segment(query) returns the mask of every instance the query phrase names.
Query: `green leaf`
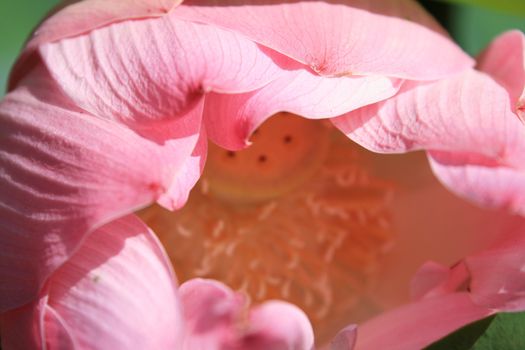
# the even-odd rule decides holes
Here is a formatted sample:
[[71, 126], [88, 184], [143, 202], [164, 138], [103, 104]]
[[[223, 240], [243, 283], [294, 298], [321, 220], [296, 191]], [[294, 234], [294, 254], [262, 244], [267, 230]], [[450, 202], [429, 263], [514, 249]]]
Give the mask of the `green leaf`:
[[494, 315], [473, 323], [466, 326], [427, 347], [426, 350], [521, 350], [525, 349], [525, 312], [520, 313], [502, 313]]
[[525, 17], [525, 1], [521, 0], [439, 0], [451, 3], [472, 5], [481, 6], [491, 9], [505, 12]]

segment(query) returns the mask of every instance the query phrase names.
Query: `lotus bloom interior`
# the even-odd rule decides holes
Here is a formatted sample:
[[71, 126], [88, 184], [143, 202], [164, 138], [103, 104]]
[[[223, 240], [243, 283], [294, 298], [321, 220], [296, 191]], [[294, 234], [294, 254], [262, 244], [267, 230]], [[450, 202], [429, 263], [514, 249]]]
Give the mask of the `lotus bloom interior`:
[[252, 137], [253, 144], [245, 150], [234, 152], [210, 146], [205, 172], [185, 207], [175, 214], [157, 207], [143, 210], [139, 216], [159, 235], [171, 258], [178, 276], [184, 281], [195, 277], [212, 278], [222, 281], [232, 288], [246, 293], [253, 302], [258, 303], [270, 299], [280, 299], [290, 301], [304, 309], [326, 342], [337, 327], [341, 328], [357, 316], [354, 311], [361, 302], [375, 276], [373, 271], [381, 255], [394, 241], [389, 208], [395, 186], [386, 181], [372, 178], [359, 154], [356, 146], [336, 135], [336, 128], [319, 121], [311, 121], [287, 114], [280, 114], [273, 117], [259, 128]]
[[419, 349], [468, 323], [502, 310], [523, 311], [525, 258], [520, 253], [525, 247], [525, 127], [522, 121], [525, 80], [525, 36], [519, 31], [508, 32], [497, 39], [475, 63], [415, 1], [396, 1], [154, 1], [84, 0], [66, 5], [40, 24], [13, 68], [8, 94], [0, 103], [0, 331], [2, 349], [72, 348], [77, 349], [308, 349], [330, 346], [334, 349]]

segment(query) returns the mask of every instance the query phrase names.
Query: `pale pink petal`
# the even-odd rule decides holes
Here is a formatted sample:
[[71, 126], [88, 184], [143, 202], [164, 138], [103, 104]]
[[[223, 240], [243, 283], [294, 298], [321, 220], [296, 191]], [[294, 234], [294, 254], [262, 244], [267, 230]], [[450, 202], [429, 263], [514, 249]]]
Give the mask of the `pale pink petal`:
[[489, 74], [500, 84], [505, 87], [511, 98], [511, 106], [521, 119], [525, 121], [525, 36], [521, 31], [514, 30], [505, 33], [496, 38], [485, 50], [479, 57], [477, 68]]
[[522, 311], [525, 307], [525, 253], [525, 225], [522, 225], [494, 246], [477, 254], [471, 255], [465, 259], [465, 263], [471, 275], [471, 279], [470, 288], [474, 302], [480, 305], [506, 311]]
[[[152, 232], [136, 217], [128, 216], [105, 225], [91, 234], [69, 261], [54, 273], [49, 281], [48, 304], [67, 329], [75, 344], [84, 349], [175, 349], [180, 344], [183, 332], [182, 314], [176, 292], [176, 282], [168, 260], [162, 247]], [[61, 348], [59, 344], [50, 343], [51, 348]], [[52, 338], [56, 341], [63, 338]]]
[[[523, 134], [525, 129], [511, 109], [507, 92], [491, 78], [482, 73], [471, 71], [452, 78], [432, 83], [418, 85], [413, 83], [406, 83], [395, 97], [371, 106], [365, 107], [341, 117], [333, 119], [335, 125], [351, 138], [365, 147], [376, 152], [395, 153], [421, 149], [432, 151], [431, 156], [441, 164], [433, 164], [433, 169], [440, 179], [448, 185], [450, 189], [465, 197], [486, 205], [501, 205], [525, 213], [523, 185], [519, 181], [524, 178], [525, 166], [525, 138]], [[468, 172], [471, 176], [454, 176]], [[471, 165], [475, 165], [479, 169], [473, 170]], [[480, 172], [485, 179], [481, 181]]]
[[482, 158], [475, 154], [470, 153], [430, 152], [429, 159], [432, 170], [446, 187], [462, 196], [491, 208], [501, 208], [525, 216], [525, 172], [523, 168], [510, 167], [503, 163]]
[[161, 16], [166, 14], [183, 0], [133, 0], [124, 2], [119, 0], [84, 0], [82, 1], [63, 1], [65, 7], [45, 20], [33, 34], [14, 68], [10, 80], [10, 89], [14, 88], [16, 84], [31, 68], [37, 61], [34, 52], [37, 47], [47, 42], [51, 42], [85, 33], [102, 26], [128, 19], [135, 19]]
[[358, 330], [356, 325], [350, 325], [339, 331], [335, 338], [331, 342], [330, 346], [330, 350], [353, 350], [355, 346], [357, 339], [357, 330]]
[[291, 71], [259, 90], [243, 94], [229, 95], [212, 93], [206, 96], [206, 104], [204, 114], [204, 121], [210, 137], [216, 143], [226, 148], [233, 149], [239, 149], [246, 146], [249, 135], [263, 122], [272, 115], [278, 112], [285, 111], [297, 114], [307, 118], [317, 119], [334, 117], [369, 104], [383, 100], [394, 95], [398, 90], [401, 84], [399, 80], [380, 76], [366, 77], [348, 77], [330, 78], [318, 76], [306, 70]]
[[170, 121], [177, 120], [209, 91], [230, 92], [243, 92], [260, 88], [279, 76], [282, 71], [281, 65], [299, 65], [283, 56], [273, 53], [277, 62], [257, 45], [238, 34], [210, 26], [183, 21], [170, 16], [145, 20], [120, 22], [76, 37], [42, 45], [39, 50], [45, 63], [60, 86], [77, 105], [91, 113], [110, 119], [118, 120], [139, 129], [145, 126], [161, 126]]
[[[88, 232], [108, 221], [157, 200], [167, 189], [172, 196], [178, 193], [186, 199], [188, 189], [179, 188], [178, 192], [173, 189], [178, 173], [193, 150], [200, 130], [200, 111], [197, 104], [194, 112], [179, 120], [178, 138], [161, 143], [146, 139], [119, 124], [92, 116], [73, 108], [42, 71], [37, 71], [1, 102], [0, 109], [0, 251], [0, 310], [4, 311], [21, 305], [36, 297], [37, 292], [50, 273], [69, 258]], [[172, 198], [172, 202], [180, 202], [181, 198]]]
[[322, 75], [346, 75], [350, 74], [365, 75], [376, 74], [418, 80], [437, 79], [463, 70], [473, 65], [473, 61], [454, 44], [434, 20], [416, 2], [399, 0], [393, 1], [369, 1], [357, 0], [341, 2], [333, 1], [296, 1], [284, 3], [276, 0], [247, 2], [239, 0], [196, 0], [184, 2], [173, 14], [177, 17], [199, 22], [221, 26], [240, 33], [257, 42], [307, 65]]
[[400, 350], [419, 350], [461, 327], [489, 315], [492, 311], [474, 304], [467, 293], [455, 293], [438, 297], [425, 299], [405, 305], [376, 317], [360, 326], [358, 330], [356, 350], [375, 350], [379, 349]]
[[432, 261], [428, 261], [420, 267], [412, 279], [410, 287], [411, 297], [414, 300], [432, 297], [455, 292], [467, 287], [469, 277], [469, 273], [463, 261], [450, 268]]
[[216, 349], [231, 350], [280, 349], [295, 350], [310, 350], [313, 346], [313, 330], [305, 314], [295, 306], [281, 301], [269, 301], [253, 308], [246, 317], [247, 300], [240, 294], [236, 293], [221, 283], [213, 280], [193, 279], [181, 285], [179, 292], [184, 309], [187, 326], [187, 334], [184, 342], [183, 349], [194, 350], [211, 350]]

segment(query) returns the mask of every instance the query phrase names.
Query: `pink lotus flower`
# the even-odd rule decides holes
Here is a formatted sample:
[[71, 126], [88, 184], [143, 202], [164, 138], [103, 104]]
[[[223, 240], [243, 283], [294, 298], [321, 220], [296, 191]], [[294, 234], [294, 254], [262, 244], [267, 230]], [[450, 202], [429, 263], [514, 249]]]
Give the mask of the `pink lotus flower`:
[[[311, 349], [314, 345], [313, 320], [319, 346], [340, 331], [330, 344], [337, 349], [356, 349], [419, 348], [472, 321], [499, 310], [521, 310], [523, 287], [519, 281], [523, 262], [515, 253], [522, 243], [522, 219], [509, 213], [524, 214], [525, 139], [519, 118], [523, 104], [523, 33], [512, 32], [494, 42], [518, 58], [507, 66], [494, 63], [502, 57], [489, 48], [479, 66], [490, 75], [471, 70], [472, 62], [416, 3], [402, 1], [290, 2], [208, 2], [85, 0], [62, 9], [43, 23], [27, 45], [13, 71], [8, 94], [0, 104], [0, 290], [2, 348], [177, 349]], [[427, 150], [433, 171], [450, 190], [472, 201], [499, 209], [491, 213], [462, 202], [442, 189], [426, 168], [426, 160], [418, 154], [394, 157], [374, 155], [344, 140], [332, 125], [363, 146], [380, 153]], [[404, 291], [415, 268], [428, 258], [447, 264], [469, 256], [451, 269], [434, 262], [422, 266], [411, 285], [416, 301], [372, 319], [358, 328], [344, 325], [366, 319], [408, 301]], [[171, 216], [155, 206], [139, 213], [148, 225], [155, 226], [170, 257], [149, 228], [132, 212], [156, 202], [169, 210], [180, 209], [188, 199], [188, 205]], [[209, 146], [210, 159], [198, 192], [188, 194], [201, 175], [208, 151], [207, 138], [225, 149]], [[510, 228], [509, 240], [481, 253], [473, 254]], [[223, 275], [235, 287], [248, 293], [234, 292], [219, 281], [190, 277]], [[170, 260], [186, 282], [178, 287]], [[287, 114], [264, 121], [280, 111], [301, 115], [302, 119]], [[226, 232], [235, 232], [235, 241], [221, 241]], [[245, 237], [256, 230], [265, 232], [259, 239]], [[302, 307], [269, 298], [276, 294]], [[248, 310], [247, 294], [258, 303]], [[470, 277], [470, 292], [460, 290]], [[332, 124], [306, 120], [331, 119]], [[252, 135], [253, 147], [234, 153], [248, 145]], [[347, 227], [357, 232], [348, 239]], [[388, 162], [397, 164], [385, 173]]]

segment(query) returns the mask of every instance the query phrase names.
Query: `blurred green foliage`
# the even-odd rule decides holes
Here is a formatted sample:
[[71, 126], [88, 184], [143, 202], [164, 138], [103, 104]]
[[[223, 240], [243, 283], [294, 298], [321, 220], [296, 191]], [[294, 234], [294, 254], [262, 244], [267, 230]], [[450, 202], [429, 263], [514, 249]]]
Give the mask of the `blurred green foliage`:
[[[525, 12], [522, 16], [517, 13], [512, 14], [501, 11], [492, 10], [487, 7], [463, 5], [454, 5], [451, 14], [451, 21], [449, 30], [455, 39], [469, 54], [474, 55], [478, 53], [496, 36], [501, 33], [510, 29], [519, 29], [525, 32]], [[515, 2], [525, 5], [525, 0], [515, 0]], [[464, 2], [472, 2], [466, 0]]]
[[521, 350], [525, 349], [525, 313], [500, 313], [470, 324], [462, 328], [424, 349], [426, 350]]
[[463, 4], [472, 5], [480, 7], [484, 7], [488, 9], [506, 12], [511, 14], [525, 16], [525, 1], [521, 0], [439, 0], [451, 3]]
[[56, 0], [1, 0], [0, 5], [0, 96], [2, 94], [10, 67], [15, 59], [22, 46], [34, 27], [35, 27], [51, 8], [60, 1]]

